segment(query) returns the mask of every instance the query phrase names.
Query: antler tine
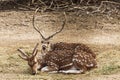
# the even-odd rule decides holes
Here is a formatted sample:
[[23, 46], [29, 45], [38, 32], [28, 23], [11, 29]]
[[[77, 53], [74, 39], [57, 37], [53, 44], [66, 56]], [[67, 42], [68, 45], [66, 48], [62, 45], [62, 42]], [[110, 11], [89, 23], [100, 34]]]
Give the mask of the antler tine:
[[35, 14], [38, 12], [39, 8], [37, 8], [34, 13], [32, 21], [33, 27], [37, 32], [41, 35], [42, 39], [46, 40], [46, 39], [39, 30], [35, 27], [35, 22], [34, 24], [35, 20]]
[[19, 57], [25, 60], [29, 60], [28, 59], [27, 57], [23, 57], [20, 55], [18, 55]]
[[47, 38], [45, 39], [48, 40], [54, 36], [62, 31], [65, 25], [66, 21], [66, 13], [64, 11], [65, 20], [63, 21], [62, 28]]
[[38, 49], [37, 49], [34, 54], [34, 56], [36, 56], [38, 52]]
[[37, 48], [39, 44], [40, 43], [37, 43], [33, 50], [32, 55], [34, 56]]
[[28, 58], [28, 55], [20, 49], [17, 50], [24, 56]]

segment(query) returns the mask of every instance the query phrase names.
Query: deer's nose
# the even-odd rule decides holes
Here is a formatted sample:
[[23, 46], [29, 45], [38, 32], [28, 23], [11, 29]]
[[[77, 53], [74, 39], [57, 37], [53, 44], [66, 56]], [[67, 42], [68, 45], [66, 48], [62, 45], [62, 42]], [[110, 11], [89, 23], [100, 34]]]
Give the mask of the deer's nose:
[[45, 50], [47, 48], [44, 46], [42, 46], [42, 49]]

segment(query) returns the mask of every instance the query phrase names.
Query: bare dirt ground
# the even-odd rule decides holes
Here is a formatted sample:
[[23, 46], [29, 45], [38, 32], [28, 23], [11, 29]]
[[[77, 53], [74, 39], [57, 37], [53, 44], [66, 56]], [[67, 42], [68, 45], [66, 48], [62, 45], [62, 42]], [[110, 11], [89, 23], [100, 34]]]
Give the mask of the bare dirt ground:
[[[107, 16], [103, 15], [91, 15], [93, 16], [81, 14], [75, 15], [73, 15], [77, 13], [67, 13], [67, 22], [65, 27], [63, 31], [59, 34], [55, 36], [51, 39], [51, 42], [61, 42], [59, 41], [66, 42], [70, 42], [83, 43], [89, 46], [97, 55], [98, 68], [95, 69], [87, 72], [84, 74], [52, 74], [40, 72], [37, 75], [33, 76], [30, 74], [30, 70], [26, 62], [19, 58], [18, 56], [19, 52], [17, 52], [18, 47], [19, 48], [23, 48], [27, 51], [31, 50], [38, 41], [39, 43], [41, 39], [38, 33], [33, 29], [32, 24], [32, 18], [33, 12], [27, 11], [6, 11], [4, 12], [0, 12], [0, 79], [3, 80], [76, 80], [120, 80], [120, 15], [116, 16], [111, 16], [108, 20]], [[51, 13], [37, 14], [36, 25], [37, 26], [38, 26], [42, 29], [44, 36], [48, 36], [54, 32], [59, 29], [62, 23], [61, 22], [64, 18], [61, 13], [53, 13], [55, 12]]]

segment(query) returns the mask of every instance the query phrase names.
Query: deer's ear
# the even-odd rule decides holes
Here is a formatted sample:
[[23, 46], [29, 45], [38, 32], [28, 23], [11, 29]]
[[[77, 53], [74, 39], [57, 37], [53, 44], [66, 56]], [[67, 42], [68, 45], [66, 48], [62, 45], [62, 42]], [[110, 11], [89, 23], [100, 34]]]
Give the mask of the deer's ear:
[[50, 42], [47, 42], [47, 44], [50, 44]]

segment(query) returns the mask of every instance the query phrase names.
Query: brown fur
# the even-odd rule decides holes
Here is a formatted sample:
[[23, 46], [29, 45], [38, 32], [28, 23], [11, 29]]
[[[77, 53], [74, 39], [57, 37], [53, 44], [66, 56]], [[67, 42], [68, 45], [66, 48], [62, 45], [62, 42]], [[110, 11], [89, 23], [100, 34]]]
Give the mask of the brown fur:
[[[81, 50], [92, 55], [95, 59], [96, 58], [96, 54], [87, 46], [85, 44], [79, 43], [70, 43], [60, 42], [58, 43], [52, 44], [51, 47], [52, 50], [66, 50], [64, 49], [68, 50], [75, 51], [76, 48], [79, 50]], [[79, 48], [76, 47], [78, 47], [79, 45]]]
[[[49, 68], [52, 67], [52, 71], [54, 68], [55, 72], [57, 69], [57, 71], [64, 68], [63, 67], [63, 66], [71, 63], [73, 58], [74, 52], [73, 52], [69, 50], [63, 50], [65, 51], [61, 50], [57, 50], [53, 51], [49, 51], [44, 57], [43, 55], [43, 63], [46, 63], [46, 66], [49, 66]], [[69, 67], [68, 65], [67, 67]], [[50, 71], [51, 71], [51, 70], [50, 69]]]
[[[97, 63], [96, 65], [96, 61], [92, 55], [87, 53], [88, 52], [86, 52], [82, 50], [78, 50], [76, 49], [75, 53], [74, 51], [63, 49], [65, 50], [59, 50], [49, 51], [45, 54], [47, 55], [44, 55], [42, 60], [44, 61], [40, 64], [46, 64], [47, 67], [48, 65], [49, 71], [53, 71], [66, 70], [70, 69], [72, 66], [76, 66], [74, 67], [79, 70], [83, 70], [83, 74], [86, 70], [96, 67]], [[78, 47], [77, 47], [78, 49], [80, 48]]]

